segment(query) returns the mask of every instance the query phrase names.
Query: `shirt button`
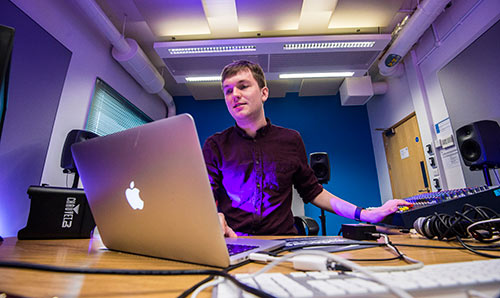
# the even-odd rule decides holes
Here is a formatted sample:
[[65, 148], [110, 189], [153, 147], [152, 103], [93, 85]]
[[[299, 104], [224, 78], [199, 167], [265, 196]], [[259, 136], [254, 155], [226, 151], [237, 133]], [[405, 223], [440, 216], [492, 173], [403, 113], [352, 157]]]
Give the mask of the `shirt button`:
[[260, 188], [260, 183], [257, 183], [257, 187]]
[[258, 161], [257, 159], [256, 164], [259, 165], [260, 163], [259, 159]]

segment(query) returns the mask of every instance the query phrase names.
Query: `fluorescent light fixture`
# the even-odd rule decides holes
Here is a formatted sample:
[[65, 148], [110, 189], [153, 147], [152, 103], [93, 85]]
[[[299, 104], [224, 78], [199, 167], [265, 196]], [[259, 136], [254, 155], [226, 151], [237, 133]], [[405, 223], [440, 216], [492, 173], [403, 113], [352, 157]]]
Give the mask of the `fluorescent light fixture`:
[[354, 72], [326, 72], [324, 73], [300, 73], [280, 74], [279, 77], [280, 79], [299, 78], [319, 78], [340, 77], [350, 77], [354, 75]]
[[221, 76], [201, 76], [199, 77], [187, 77], [185, 78], [187, 82], [206, 82], [215, 81], [219, 81], [221, 80]]
[[284, 50], [293, 50], [326, 49], [333, 49], [337, 48], [341, 49], [350, 48], [369, 48], [374, 47], [375, 41], [357, 41], [353, 42], [327, 42], [305, 43], [296, 43], [284, 44], [283, 47]]
[[242, 46], [235, 45], [230, 46], [222, 46], [200, 47], [178, 48], [172, 48], [168, 49], [169, 53], [173, 55], [180, 54], [190, 54], [213, 53], [236, 52], [256, 51], [256, 45], [240, 45]]

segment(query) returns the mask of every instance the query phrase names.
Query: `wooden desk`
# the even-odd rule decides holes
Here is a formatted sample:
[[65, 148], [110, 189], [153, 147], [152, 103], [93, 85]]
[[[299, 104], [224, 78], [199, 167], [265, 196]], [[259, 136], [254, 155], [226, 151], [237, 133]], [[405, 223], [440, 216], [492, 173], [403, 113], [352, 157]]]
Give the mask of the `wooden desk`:
[[[141, 276], [74, 274], [57, 273], [20, 269], [0, 268], [0, 293], [4, 292], [13, 295], [31, 297], [122, 297], [126, 296], [149, 297], [176, 297], [186, 289], [205, 278], [205, 276]], [[6, 238], [0, 245], [0, 260], [28, 262], [41, 264], [72, 267], [167, 270], [182, 269], [215, 269], [209, 267], [110, 251], [104, 248], [99, 238], [76, 240], [18, 240], [14, 238]], [[430, 264], [487, 259], [463, 250], [453, 250], [399, 247], [402, 252], [427, 264]], [[380, 247], [376, 247], [353, 251], [337, 253], [345, 258], [386, 258], [395, 256], [388, 250]], [[458, 247], [458, 242], [448, 242], [434, 241], [413, 237], [409, 235], [394, 235], [390, 237], [393, 243], [418, 244]], [[231, 273], [253, 273], [264, 265], [252, 263], [231, 271]], [[397, 260], [380, 263], [370, 262], [363, 262], [362, 265], [404, 265], [404, 261]], [[282, 272], [286, 273], [292, 271], [291, 267], [286, 263], [273, 268], [275, 272]], [[211, 297], [211, 292], [205, 291], [201, 297]]]

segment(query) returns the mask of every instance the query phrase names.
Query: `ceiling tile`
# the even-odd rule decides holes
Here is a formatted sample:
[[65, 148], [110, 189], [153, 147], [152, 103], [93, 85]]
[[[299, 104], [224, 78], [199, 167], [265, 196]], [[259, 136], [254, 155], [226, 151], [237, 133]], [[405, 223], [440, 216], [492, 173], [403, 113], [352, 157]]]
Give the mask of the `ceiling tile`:
[[204, 100], [225, 99], [221, 88], [220, 82], [201, 82], [197, 83], [185, 83], [195, 100]]
[[154, 34], [161, 37], [168, 36], [183, 35], [210, 34], [210, 30], [207, 22], [202, 3], [200, 0], [184, 0], [180, 1], [176, 0], [135, 0], [137, 7], [149, 25]]
[[340, 86], [344, 79], [345, 78], [330, 78], [326, 79], [306, 79], [302, 80], [301, 88], [300, 89], [299, 96], [321, 96], [334, 95], [338, 93]]
[[271, 1], [267, 0], [236, 0], [236, 5], [238, 18], [239, 30], [241, 32], [256, 32], [282, 30], [298, 30], [300, 14], [302, 7], [302, 0], [275, 0]]
[[280, 98], [285, 97], [287, 92], [289, 91], [289, 86], [290, 84], [288, 80], [269, 80], [266, 82], [269, 89], [269, 98]]
[[202, 0], [204, 9], [211, 33], [216, 33], [220, 37], [226, 36], [227, 37], [234, 36], [238, 34], [238, 20], [237, 16], [236, 7], [234, 0]]
[[270, 72], [311, 72], [334, 71], [339, 71], [353, 69], [368, 68], [373, 62], [379, 53], [379, 51], [353, 51], [351, 52], [331, 52], [315, 53], [279, 54], [272, 54], [270, 60]]
[[235, 55], [233, 56], [223, 56], [201, 57], [168, 58], [163, 59], [168, 68], [173, 76], [209, 76], [220, 75], [224, 66], [237, 60], [244, 59], [260, 64], [263, 69], [267, 69], [267, 55]]
[[375, 27], [386, 27], [392, 20], [395, 15], [403, 4], [403, 0], [358, 0], [354, 1], [350, 0], [339, 0], [330, 20], [329, 28], [352, 28]]
[[317, 35], [317, 32], [324, 32], [327, 28], [333, 12], [337, 4], [337, 0], [304, 0], [303, 3], [299, 23], [299, 29], [305, 33], [310, 32], [315, 32]]

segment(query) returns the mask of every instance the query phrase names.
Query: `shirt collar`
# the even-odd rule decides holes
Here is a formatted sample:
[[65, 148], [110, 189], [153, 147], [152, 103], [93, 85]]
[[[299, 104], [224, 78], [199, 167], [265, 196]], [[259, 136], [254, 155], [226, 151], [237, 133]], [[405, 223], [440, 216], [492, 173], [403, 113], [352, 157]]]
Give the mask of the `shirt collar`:
[[[257, 133], [255, 139], [265, 136], [267, 134], [271, 127], [271, 123], [270, 119], [266, 117], [266, 125], [257, 130]], [[246, 134], [246, 132], [236, 124], [235, 125], [235, 129], [238, 135], [244, 138], [249, 139], [253, 139], [253, 138]]]

